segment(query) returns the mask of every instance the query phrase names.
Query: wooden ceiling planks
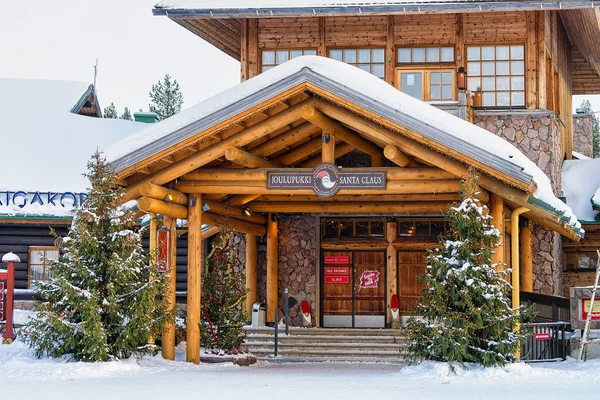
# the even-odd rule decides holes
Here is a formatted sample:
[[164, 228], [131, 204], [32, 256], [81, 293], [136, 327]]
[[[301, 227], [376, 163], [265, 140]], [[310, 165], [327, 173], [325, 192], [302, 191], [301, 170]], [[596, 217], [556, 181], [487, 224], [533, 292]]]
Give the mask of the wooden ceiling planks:
[[572, 95], [600, 94], [600, 76], [587, 59], [576, 46], [571, 46], [571, 61], [572, 83]]
[[597, 75], [600, 75], [600, 11], [594, 7], [589, 9], [569, 10], [564, 10], [560, 12], [561, 17], [571, 43], [579, 49], [595, 71]]
[[213, 20], [193, 18], [177, 18], [169, 17], [175, 22], [210, 43], [235, 59], [240, 60], [241, 29], [237, 32], [233, 31], [231, 27], [223, 24], [217, 20]]

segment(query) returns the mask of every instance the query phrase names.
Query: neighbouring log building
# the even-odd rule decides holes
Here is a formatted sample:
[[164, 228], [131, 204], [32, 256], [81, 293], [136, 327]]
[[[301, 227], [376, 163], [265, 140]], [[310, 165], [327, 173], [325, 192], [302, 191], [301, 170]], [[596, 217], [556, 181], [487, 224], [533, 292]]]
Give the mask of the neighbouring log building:
[[[471, 165], [480, 171], [481, 201], [487, 203], [504, 240], [494, 259], [513, 268], [513, 302], [519, 305], [519, 290], [557, 295], [563, 294], [563, 237], [577, 244], [585, 234], [571, 209], [556, 197], [561, 195], [561, 165], [574, 151], [587, 152], [589, 132], [573, 128], [572, 95], [600, 93], [599, 11], [586, 1], [541, 2], [537, 1], [398, 1], [383, 5], [367, 1], [357, 5], [314, 2], [255, 2], [252, 7], [234, 2], [165, 0], [156, 6], [153, 13], [166, 16], [240, 61], [242, 83], [163, 122], [152, 126], [110, 147], [106, 153], [130, 199], [137, 199], [138, 207], [152, 215], [165, 214], [165, 224], [176, 237], [175, 218], [187, 220], [187, 283], [188, 361], [198, 362], [201, 269], [204, 240], [219, 231], [224, 224], [237, 233], [235, 240], [249, 288], [248, 307], [257, 299], [267, 303], [267, 321], [273, 324], [275, 309], [282, 306], [284, 289], [300, 300], [308, 300], [316, 327], [385, 327], [390, 321], [390, 298], [397, 293], [403, 316], [418, 302], [421, 285], [418, 276], [425, 272], [425, 255], [446, 229], [441, 215], [459, 196], [459, 182]], [[301, 324], [300, 317], [292, 313], [294, 324]]]

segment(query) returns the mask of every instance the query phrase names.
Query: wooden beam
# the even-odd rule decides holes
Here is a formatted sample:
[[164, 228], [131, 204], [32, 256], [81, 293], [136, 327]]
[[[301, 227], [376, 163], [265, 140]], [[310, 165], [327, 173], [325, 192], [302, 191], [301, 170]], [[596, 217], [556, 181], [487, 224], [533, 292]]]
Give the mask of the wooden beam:
[[503, 197], [493, 193], [490, 196], [490, 213], [492, 217], [491, 223], [500, 231], [501, 235], [499, 239], [499, 246], [494, 249], [495, 253], [492, 255], [491, 260], [492, 264], [499, 264], [500, 266], [496, 268], [499, 272], [505, 269], [505, 225], [504, 206]]
[[386, 18], [386, 37], [385, 60], [385, 73], [385, 81], [391, 85], [395, 87], [395, 82], [396, 66], [397, 62], [396, 57], [396, 46], [394, 42], [394, 16], [389, 14]]
[[[206, 168], [197, 170], [184, 175], [180, 178], [184, 181], [266, 181], [268, 169], [235, 169], [213, 168]], [[396, 168], [374, 168], [369, 170], [374, 171], [386, 171], [386, 176], [388, 181], [399, 180], [429, 180], [452, 179], [456, 179], [460, 177], [452, 173], [436, 167]], [[349, 172], [364, 172], [365, 168], [344, 168], [343, 170]], [[295, 167], [294, 171], [303, 172], [311, 172], [311, 168], [307, 168], [303, 171]]]
[[537, 11], [526, 11], [527, 29], [527, 37], [526, 50], [527, 54], [526, 61], [527, 59], [526, 77], [527, 81], [526, 88], [526, 105], [528, 109], [536, 109], [538, 105], [537, 68], [538, 61], [537, 57], [538, 53], [537, 30]]
[[311, 101], [310, 98], [272, 117], [230, 137], [193, 154], [169, 166], [138, 182], [133, 184], [125, 189], [126, 193], [122, 202], [128, 201], [138, 196], [140, 186], [147, 182], [154, 183], [160, 185], [175, 179], [185, 174], [211, 162], [225, 155], [225, 150], [230, 147], [241, 147], [246, 145], [251, 142], [295, 121], [301, 117], [302, 106]]
[[265, 157], [290, 146], [295, 143], [307, 138], [320, 130], [320, 128], [308, 122], [306, 122], [281, 134], [255, 147], [250, 148], [249, 151], [253, 154], [259, 157]]
[[255, 18], [249, 18], [248, 23], [248, 79], [252, 78], [260, 73], [258, 50], [258, 20]]
[[451, 202], [461, 200], [460, 193], [439, 193], [435, 194], [419, 193], [413, 194], [391, 195], [338, 195], [328, 198], [321, 198], [315, 195], [293, 195], [289, 196], [275, 195], [264, 195], [259, 197], [258, 201], [265, 202], [288, 202], [292, 201], [301, 202], [384, 202], [437, 201]]
[[[341, 142], [335, 146], [335, 159], [337, 160], [338, 158], [351, 152], [356, 148], [346, 143]], [[299, 168], [313, 168], [320, 163], [323, 162], [321, 155], [317, 155], [303, 162], [298, 165]], [[335, 160], [333, 163], [335, 164]]]
[[318, 17], [319, 38], [318, 40], [317, 55], [324, 57], [328, 57], [326, 45], [326, 18], [324, 17]]
[[248, 168], [278, 168], [281, 166], [274, 163], [235, 147], [231, 147], [226, 149], [225, 154], [226, 159], [230, 161]]
[[183, 206], [187, 205], [187, 195], [180, 192], [157, 185], [149, 182], [144, 182], [139, 188], [139, 196], [146, 197], [160, 200], [174, 203]]
[[[165, 273], [167, 278], [167, 292], [164, 298], [165, 308], [168, 313], [172, 313], [176, 306], [176, 282], [177, 250], [177, 222], [176, 218], [165, 216], [164, 221], [164, 225], [170, 231], [169, 256], [170, 264], [167, 266], [169, 270]], [[164, 323], [162, 331], [161, 344], [162, 357], [169, 360], [175, 360], [175, 324], [174, 319]]]
[[207, 204], [210, 209], [209, 211], [213, 213], [238, 219], [262, 225], [266, 224], [266, 218], [264, 215], [253, 213], [250, 215], [246, 215], [245, 209], [237, 206], [232, 206], [215, 201], [205, 200], [204, 203]]
[[322, 138], [322, 153], [321, 151], [322, 162], [327, 163], [334, 164], [336, 159], [335, 148], [335, 137], [333, 134], [323, 133]]
[[256, 235], [259, 236], [263, 236], [267, 233], [265, 227], [260, 225], [249, 222], [238, 220], [234, 218], [227, 218], [227, 217], [209, 212], [203, 212], [203, 222], [209, 225], [218, 227], [222, 229], [227, 229], [232, 231]]
[[533, 272], [532, 249], [532, 229], [529, 220], [527, 224], [521, 227], [520, 232], [520, 251], [521, 273], [522, 291], [529, 292], [533, 292]]
[[322, 139], [320, 136], [309, 141], [304, 144], [293, 149], [292, 150], [277, 157], [273, 158], [273, 162], [277, 164], [284, 165], [292, 165], [297, 162], [303, 159], [311, 156], [317, 152], [322, 149]]
[[246, 276], [245, 280], [247, 293], [246, 302], [247, 318], [250, 322], [252, 314], [252, 306], [257, 300], [257, 237], [254, 235], [246, 234], [246, 266], [245, 270]]
[[395, 202], [386, 203], [382, 202], [365, 204], [356, 202], [293, 202], [253, 202], [249, 204], [249, 208], [253, 211], [261, 212], [298, 213], [402, 213], [440, 213], [448, 211], [450, 204], [447, 202], [424, 202], [420, 201], [399, 203]]
[[275, 320], [275, 311], [278, 307], [278, 282], [279, 278], [278, 273], [278, 266], [279, 262], [278, 257], [278, 222], [275, 214], [269, 213], [267, 216], [267, 228], [266, 251], [266, 275], [267, 280], [266, 284], [267, 298], [267, 313], [266, 317], [267, 323], [278, 323]]
[[240, 81], [243, 82], [248, 79], [248, 19], [244, 17], [241, 21], [241, 35], [240, 58], [240, 64], [241, 70], [240, 77]]
[[331, 132], [341, 140], [353, 146], [370, 155], [372, 159], [372, 167], [379, 167], [383, 166], [383, 157], [381, 148], [369, 141], [356, 134], [351, 132], [337, 122], [331, 119], [312, 106], [307, 105], [302, 107], [302, 118], [321, 128], [324, 133]]
[[[388, 301], [391, 301], [392, 296], [398, 294], [397, 281], [398, 263], [397, 259], [398, 251], [393, 244], [397, 237], [397, 223], [395, 222], [386, 222], [386, 231], [387, 233], [386, 238], [389, 244], [386, 250], [386, 277], [387, 297]], [[390, 308], [387, 308], [386, 319], [387, 323], [391, 323], [391, 315]]]
[[391, 145], [387, 145], [384, 149], [384, 154], [386, 158], [393, 162], [397, 165], [401, 167], [405, 167], [409, 165], [411, 160], [409, 156], [400, 151], [396, 146]]
[[186, 207], [180, 205], [146, 197], [142, 197], [137, 200], [137, 205], [139, 209], [148, 213], [152, 213], [175, 217], [176, 218], [185, 219], [188, 215], [188, 211]]
[[[314, 194], [313, 189], [267, 189], [266, 181], [231, 181], [223, 182], [201, 181], [181, 181], [176, 184], [176, 188], [185, 193], [219, 193], [226, 194], [287, 195], [310, 195]], [[458, 179], [442, 179], [438, 180], [425, 181], [407, 180], [399, 180], [387, 181], [387, 189], [341, 189], [338, 194], [401, 194], [424, 193], [457, 193], [460, 189], [460, 183]]]
[[186, 361], [199, 365], [200, 359], [200, 334], [201, 290], [202, 246], [201, 229], [203, 221], [202, 210], [202, 199], [200, 193], [194, 196], [190, 196], [188, 206], [188, 239], [187, 308], [186, 313], [187, 317], [186, 332]]
[[205, 240], [221, 232], [223, 230], [219, 227], [212, 227], [202, 232], [202, 240]]
[[251, 195], [245, 194], [247, 195], [243, 195], [233, 196], [228, 199], [227, 199], [226, 203], [231, 206], [240, 206], [248, 203], [254, 200], [259, 197], [259, 195], [249, 194]]
[[[156, 213], [149, 213], [150, 220], [149, 227], [149, 248], [150, 260], [151, 271], [149, 279], [150, 282], [154, 281], [156, 276], [157, 254], [158, 247], [157, 244], [157, 237], [158, 221]], [[148, 346], [155, 346], [155, 339], [151, 334], [148, 339]]]

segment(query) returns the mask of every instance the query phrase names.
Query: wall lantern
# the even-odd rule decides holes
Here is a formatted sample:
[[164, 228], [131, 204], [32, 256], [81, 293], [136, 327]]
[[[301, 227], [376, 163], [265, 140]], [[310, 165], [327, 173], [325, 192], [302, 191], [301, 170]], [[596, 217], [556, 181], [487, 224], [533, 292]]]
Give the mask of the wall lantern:
[[165, 226], [161, 226], [157, 231], [157, 256], [156, 260], [157, 262], [157, 268], [158, 272], [166, 272], [170, 270], [171, 257], [170, 244], [170, 237], [171, 231]]
[[467, 73], [466, 72], [463, 66], [460, 66], [457, 72], [457, 90], [462, 91], [466, 90]]

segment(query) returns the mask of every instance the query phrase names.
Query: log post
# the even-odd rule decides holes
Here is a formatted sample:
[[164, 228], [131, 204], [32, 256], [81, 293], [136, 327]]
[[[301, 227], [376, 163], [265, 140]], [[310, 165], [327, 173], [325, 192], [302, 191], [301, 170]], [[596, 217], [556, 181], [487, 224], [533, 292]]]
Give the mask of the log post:
[[522, 291], [529, 292], [533, 292], [533, 277], [532, 254], [532, 233], [531, 224], [528, 220], [524, 219], [520, 232], [520, 248], [521, 270]]
[[266, 323], [278, 323], [275, 320], [275, 311], [278, 306], [278, 223], [276, 214], [268, 213], [267, 218], [267, 245], [266, 264], [267, 274], [267, 308]]
[[257, 300], [257, 239], [256, 235], [246, 234], [246, 287], [247, 291], [246, 304], [247, 318], [251, 321], [252, 313], [252, 306]]
[[388, 324], [392, 322], [391, 315], [391, 308], [389, 307], [389, 303], [393, 295], [398, 294], [397, 281], [397, 266], [398, 262], [397, 259], [398, 251], [393, 244], [397, 237], [397, 222], [387, 222], [386, 225], [388, 246], [386, 251], [387, 267], [387, 282], [388, 292], [387, 296], [388, 302], [387, 306], [386, 321]]
[[[153, 213], [150, 213], [149, 236], [149, 245], [150, 263], [151, 269], [149, 281], [153, 281], [155, 277], [157, 261], [157, 223], [157, 215]], [[148, 346], [155, 346], [155, 339], [151, 334], [148, 338]]]
[[329, 133], [323, 132], [322, 139], [322, 162], [334, 164], [335, 162], [335, 137], [333, 132]]
[[[169, 262], [167, 274], [168, 274], [168, 288], [165, 297], [166, 311], [170, 313], [176, 308], [176, 270], [177, 262], [176, 258], [177, 252], [177, 234], [176, 230], [177, 226], [177, 219], [169, 216], [165, 216], [164, 223], [170, 232], [169, 237], [170, 242], [169, 251]], [[174, 360], [175, 356], [175, 325], [173, 320], [170, 320], [163, 325], [162, 342], [162, 357], [169, 360]]]
[[[505, 264], [505, 247], [504, 243], [505, 239], [504, 203], [502, 197], [494, 193], [491, 193], [490, 198], [490, 211], [492, 218], [492, 224], [500, 231], [499, 246], [494, 249], [495, 253], [492, 255], [491, 260], [492, 264]], [[498, 265], [495, 269], [498, 271], [503, 271], [506, 267], [503, 265]]]
[[186, 339], [187, 343], [186, 356], [186, 361], [199, 365], [200, 359], [200, 325], [201, 299], [201, 277], [202, 255], [202, 239], [201, 235], [202, 217], [202, 199], [200, 194], [190, 196], [188, 204], [188, 271], [187, 294], [187, 326]]

